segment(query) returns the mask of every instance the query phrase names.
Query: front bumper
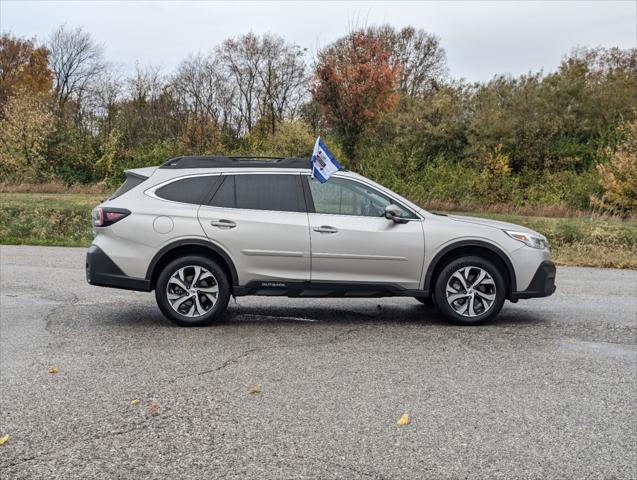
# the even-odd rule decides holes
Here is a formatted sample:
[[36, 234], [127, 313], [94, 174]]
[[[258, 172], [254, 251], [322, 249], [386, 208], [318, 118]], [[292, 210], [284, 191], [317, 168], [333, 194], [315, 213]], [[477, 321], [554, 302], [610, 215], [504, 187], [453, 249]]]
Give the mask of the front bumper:
[[510, 298], [512, 300], [524, 299], [542, 297], [546, 297], [552, 295], [556, 289], [555, 283], [556, 273], [556, 268], [554, 263], [550, 261], [543, 261], [538, 268], [526, 290], [519, 292], [515, 292], [511, 293]]
[[125, 275], [122, 271], [106, 254], [103, 250], [96, 245], [91, 245], [87, 253], [86, 262], [86, 272], [87, 282], [92, 285], [141, 291], [150, 291], [150, 281], [145, 279], [136, 278]]

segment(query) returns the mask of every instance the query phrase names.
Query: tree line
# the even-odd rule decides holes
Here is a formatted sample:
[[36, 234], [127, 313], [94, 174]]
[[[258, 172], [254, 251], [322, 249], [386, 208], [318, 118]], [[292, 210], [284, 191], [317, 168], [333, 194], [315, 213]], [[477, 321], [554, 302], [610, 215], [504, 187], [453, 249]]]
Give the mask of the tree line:
[[127, 75], [106, 60], [105, 48], [82, 28], [59, 27], [43, 42], [4, 33], [0, 39], [0, 182], [6, 184], [60, 181], [69, 184], [102, 183], [109, 187], [121, 181], [123, 169], [156, 164], [183, 154], [309, 155], [317, 134], [324, 136], [343, 164], [385, 183], [424, 205], [432, 202], [563, 206], [576, 209], [598, 208], [620, 214], [634, 214], [637, 208], [637, 125], [637, 49], [579, 47], [565, 56], [555, 72], [530, 72], [521, 76], [495, 75], [490, 81], [473, 83], [451, 78], [440, 38], [421, 29], [383, 25], [354, 30], [319, 50], [312, 58], [306, 50], [278, 35], [249, 33], [230, 38], [206, 52], [189, 55], [170, 73], [153, 66], [139, 65]]

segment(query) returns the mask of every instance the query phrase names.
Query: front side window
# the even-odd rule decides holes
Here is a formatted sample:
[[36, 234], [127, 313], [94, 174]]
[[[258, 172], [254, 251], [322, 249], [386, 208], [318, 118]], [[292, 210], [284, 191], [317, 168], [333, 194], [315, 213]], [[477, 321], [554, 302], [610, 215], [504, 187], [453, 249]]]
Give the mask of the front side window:
[[227, 175], [209, 205], [213, 206], [231, 208], [296, 212], [305, 212], [305, 207], [298, 175], [274, 174], [243, 174], [239, 175]]
[[[316, 214], [317, 213], [377, 217], [383, 217], [387, 206], [395, 202], [383, 194], [371, 188], [357, 182], [341, 178], [332, 178], [324, 184], [308, 177], [308, 180]], [[416, 218], [413, 213], [398, 205], [401, 209], [401, 218]]]

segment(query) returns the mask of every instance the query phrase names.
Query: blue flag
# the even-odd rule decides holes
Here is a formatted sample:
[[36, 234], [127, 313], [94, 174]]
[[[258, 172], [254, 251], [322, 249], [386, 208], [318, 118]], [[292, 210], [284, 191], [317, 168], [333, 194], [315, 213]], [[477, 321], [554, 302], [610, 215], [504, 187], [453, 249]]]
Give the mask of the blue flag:
[[321, 183], [325, 183], [332, 174], [341, 169], [341, 166], [319, 136], [317, 138], [312, 156], [312, 177], [318, 179]]

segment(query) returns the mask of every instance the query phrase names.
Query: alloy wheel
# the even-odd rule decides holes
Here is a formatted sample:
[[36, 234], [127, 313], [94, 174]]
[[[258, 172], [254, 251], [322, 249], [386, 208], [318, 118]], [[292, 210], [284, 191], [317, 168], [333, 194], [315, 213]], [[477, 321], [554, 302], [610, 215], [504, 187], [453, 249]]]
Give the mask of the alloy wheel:
[[167, 299], [173, 310], [181, 315], [193, 318], [199, 317], [210, 311], [216, 303], [219, 295], [219, 287], [216, 277], [207, 269], [198, 265], [189, 265], [180, 268], [170, 276], [166, 288]]
[[467, 317], [476, 317], [485, 314], [493, 305], [496, 299], [496, 285], [493, 278], [485, 269], [475, 266], [467, 266], [459, 269], [452, 274], [446, 284], [446, 298], [448, 303], [457, 314]]

